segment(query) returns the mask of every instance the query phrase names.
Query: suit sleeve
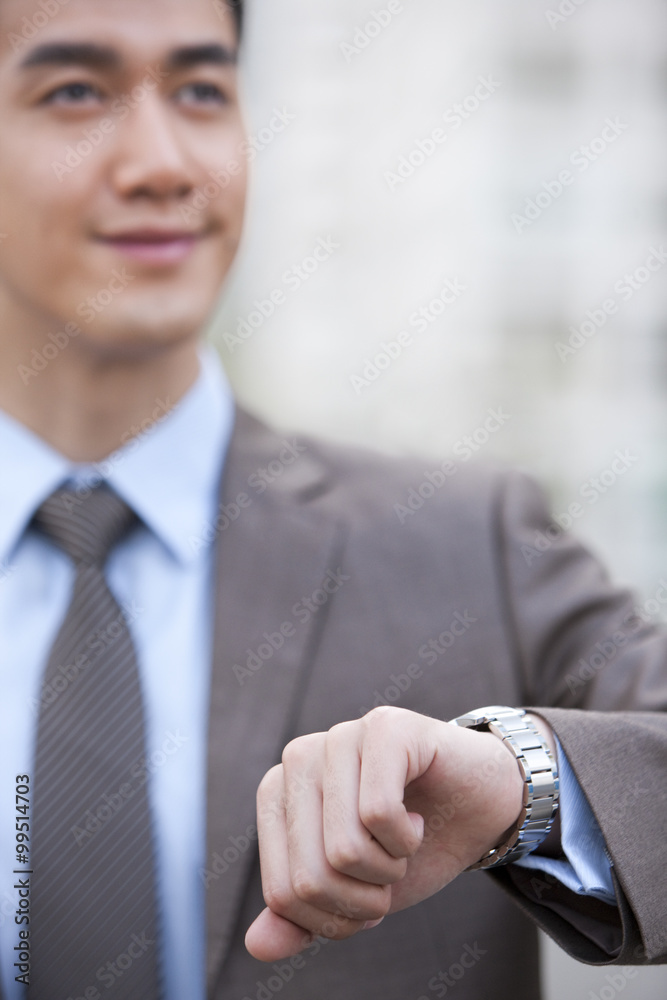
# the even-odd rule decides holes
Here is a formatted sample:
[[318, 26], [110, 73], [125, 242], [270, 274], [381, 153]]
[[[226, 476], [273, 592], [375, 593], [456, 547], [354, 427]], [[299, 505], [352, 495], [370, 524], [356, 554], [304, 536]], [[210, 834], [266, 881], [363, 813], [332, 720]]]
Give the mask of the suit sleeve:
[[515, 898], [518, 904], [573, 957], [589, 963], [654, 964], [667, 961], [667, 632], [643, 620], [632, 595], [613, 587], [603, 569], [589, 552], [551, 522], [542, 494], [534, 484], [515, 474], [509, 477], [498, 506], [497, 526], [502, 568], [499, 586], [530, 709], [544, 717], [555, 731], [604, 836], [611, 863], [618, 908], [578, 895], [534, 872], [513, 865], [492, 874]]

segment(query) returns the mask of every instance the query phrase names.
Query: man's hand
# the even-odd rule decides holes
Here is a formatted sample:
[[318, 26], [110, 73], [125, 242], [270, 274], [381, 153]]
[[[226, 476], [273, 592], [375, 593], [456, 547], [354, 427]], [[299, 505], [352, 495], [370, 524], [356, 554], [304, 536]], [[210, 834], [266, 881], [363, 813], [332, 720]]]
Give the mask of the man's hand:
[[330, 731], [296, 739], [286, 747], [281, 764], [269, 771], [258, 789], [258, 827], [263, 890], [267, 907], [247, 930], [246, 945], [251, 954], [262, 961], [274, 961], [298, 953], [317, 935], [343, 940], [389, 914], [431, 896], [499, 843], [517, 820], [522, 807], [523, 783], [514, 755], [492, 734], [475, 732], [395, 707], [375, 709], [361, 719], [336, 725]]

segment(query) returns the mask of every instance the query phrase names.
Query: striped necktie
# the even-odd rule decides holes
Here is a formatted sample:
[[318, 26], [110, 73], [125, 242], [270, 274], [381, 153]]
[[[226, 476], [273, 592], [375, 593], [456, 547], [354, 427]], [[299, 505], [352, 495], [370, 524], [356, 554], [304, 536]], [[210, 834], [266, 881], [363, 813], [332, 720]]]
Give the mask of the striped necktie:
[[121, 499], [104, 486], [81, 496], [64, 490], [57, 491], [38, 509], [32, 524], [72, 559], [76, 571], [71, 602], [49, 655], [41, 691], [33, 785], [33, 827], [31, 851], [31, 945], [30, 1000], [67, 1000], [98, 995], [117, 1000], [157, 1000], [161, 996], [152, 826], [142, 760], [145, 756], [144, 711], [135, 651], [124, 614], [108, 587], [102, 570], [111, 549], [137, 525], [139, 519]]

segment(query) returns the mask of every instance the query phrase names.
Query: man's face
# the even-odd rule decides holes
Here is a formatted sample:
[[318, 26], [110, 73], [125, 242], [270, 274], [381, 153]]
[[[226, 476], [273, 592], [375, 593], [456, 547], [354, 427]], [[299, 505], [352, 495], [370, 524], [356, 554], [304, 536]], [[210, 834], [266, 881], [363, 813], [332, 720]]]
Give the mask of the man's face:
[[235, 57], [237, 43], [233, 16], [222, 3], [203, 0], [71, 0], [0, 0], [0, 314], [26, 338], [58, 330], [75, 321], [83, 335], [79, 340], [100, 351], [141, 350], [195, 335], [207, 318], [235, 254], [241, 232], [246, 186], [243, 125], [238, 102]]

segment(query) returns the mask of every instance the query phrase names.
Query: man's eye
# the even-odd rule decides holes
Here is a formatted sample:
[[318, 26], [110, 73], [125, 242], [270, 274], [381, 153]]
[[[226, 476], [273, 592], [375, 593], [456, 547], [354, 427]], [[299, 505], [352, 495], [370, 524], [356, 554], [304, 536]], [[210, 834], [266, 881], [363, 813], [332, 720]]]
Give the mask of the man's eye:
[[187, 84], [179, 89], [179, 97], [186, 102], [191, 103], [208, 105], [213, 104], [223, 105], [227, 103], [227, 98], [225, 94], [217, 85], [209, 83], [200, 82]]
[[97, 100], [100, 96], [99, 91], [90, 84], [79, 82], [73, 82], [59, 87], [50, 92], [44, 99], [44, 103], [57, 104], [66, 104], [77, 105], [86, 103], [91, 100]]

